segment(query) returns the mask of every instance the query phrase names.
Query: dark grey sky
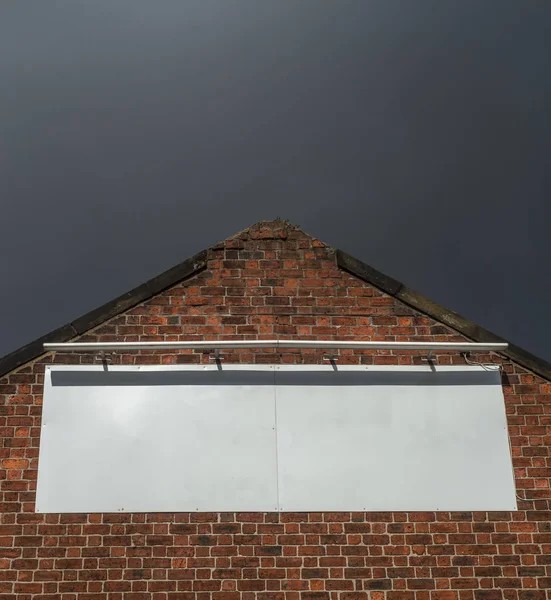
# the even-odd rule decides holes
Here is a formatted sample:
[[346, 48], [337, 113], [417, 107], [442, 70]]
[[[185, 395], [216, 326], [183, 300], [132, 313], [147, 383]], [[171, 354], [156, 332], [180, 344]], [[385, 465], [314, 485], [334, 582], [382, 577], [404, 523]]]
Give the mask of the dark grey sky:
[[141, 0], [48, 1], [4, 2], [0, 8], [0, 356], [110, 299], [202, 249], [261, 219], [283, 217], [538, 355], [551, 360], [549, 316], [551, 239], [551, 2], [547, 0], [400, 0], [159, 1]]

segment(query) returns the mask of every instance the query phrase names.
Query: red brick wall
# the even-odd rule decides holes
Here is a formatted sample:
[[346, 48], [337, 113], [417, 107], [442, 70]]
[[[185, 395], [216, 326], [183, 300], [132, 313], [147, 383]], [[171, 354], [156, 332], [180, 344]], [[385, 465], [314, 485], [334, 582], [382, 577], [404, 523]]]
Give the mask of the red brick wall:
[[[506, 599], [537, 600], [551, 597], [551, 509], [550, 502], [551, 384], [504, 360], [504, 388], [519, 499], [519, 512], [481, 513], [220, 513], [45, 515], [34, 513], [44, 364], [53, 362], [49, 355], [0, 379], [0, 600], [62, 597], [67, 600], [173, 600], [180, 599], [249, 600], [347, 600], [382, 599], [483, 600]], [[211, 250], [207, 270], [108, 322], [80, 339], [84, 341], [272, 338], [373, 339], [439, 341], [465, 341], [459, 335], [338, 269], [331, 250], [299, 231], [277, 222], [248, 230]], [[225, 362], [321, 362], [320, 351], [246, 351], [225, 353]], [[177, 353], [132, 353], [117, 357], [120, 363], [170, 364], [208, 361], [207, 355], [184, 351]], [[340, 363], [418, 364], [418, 353], [349, 352], [341, 352]], [[91, 356], [61, 355], [53, 361], [91, 363]], [[464, 363], [460, 357], [448, 354], [438, 357], [440, 364]]]

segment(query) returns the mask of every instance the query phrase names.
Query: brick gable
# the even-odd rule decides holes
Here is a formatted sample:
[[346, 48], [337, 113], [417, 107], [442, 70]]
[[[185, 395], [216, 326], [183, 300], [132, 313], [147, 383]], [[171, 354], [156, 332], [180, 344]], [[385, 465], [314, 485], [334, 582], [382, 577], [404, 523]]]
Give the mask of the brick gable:
[[[482, 360], [502, 361], [504, 390], [519, 501], [518, 512], [330, 513], [217, 513], [42, 515], [34, 513], [44, 365], [51, 362], [91, 364], [93, 355], [45, 355], [0, 379], [0, 599], [63, 598], [70, 600], [168, 600], [172, 599], [259, 600], [384, 600], [412, 599], [457, 600], [544, 600], [551, 587], [551, 384], [505, 358], [482, 356]], [[208, 250], [205, 269], [116, 316], [81, 336], [80, 341], [118, 341], [282, 338], [411, 341], [470, 341], [464, 336], [339, 268], [333, 249], [284, 222], [275, 221], [250, 228]], [[225, 362], [266, 363], [320, 363], [323, 352], [315, 350], [224, 350]], [[208, 354], [184, 350], [131, 352], [114, 357], [120, 364], [172, 364], [209, 362]], [[341, 350], [338, 362], [353, 364], [420, 364], [420, 352]], [[445, 352], [438, 357], [439, 364], [464, 364], [463, 357]]]
[[[111, 320], [91, 333], [80, 337], [81, 341], [114, 341], [220, 339], [271, 339], [275, 338], [380, 340], [399, 341], [466, 341], [464, 337], [337, 267], [334, 250], [284, 222], [250, 228], [209, 250], [206, 270], [196, 276], [166, 290], [150, 300]], [[286, 361], [319, 361], [319, 352], [310, 351], [260, 352], [248, 350], [227, 357], [246, 362], [277, 361], [283, 353]], [[179, 355], [154, 352], [135, 357], [138, 362], [199, 362], [205, 358], [196, 353], [182, 351]], [[395, 358], [390, 359], [378, 352], [344, 352], [341, 360], [351, 362], [393, 363]], [[401, 355], [397, 359], [410, 365], [414, 358]], [[453, 358], [448, 355], [441, 358], [446, 362]]]

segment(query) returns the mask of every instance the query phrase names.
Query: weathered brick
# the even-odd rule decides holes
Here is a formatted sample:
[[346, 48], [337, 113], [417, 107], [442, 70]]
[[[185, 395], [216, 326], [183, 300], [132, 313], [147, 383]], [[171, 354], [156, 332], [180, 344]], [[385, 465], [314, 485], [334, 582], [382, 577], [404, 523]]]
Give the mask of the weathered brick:
[[[47, 515], [34, 513], [44, 366], [53, 359], [48, 355], [0, 379], [0, 600], [88, 600], [156, 600], [368, 600], [544, 600], [551, 585], [551, 462], [551, 384], [503, 358], [504, 394], [519, 498], [519, 512], [419, 512], [233, 513], [79, 514]], [[202, 339], [271, 337], [341, 339], [419, 339], [425, 341], [469, 341], [451, 329], [338, 268], [331, 248], [279, 222], [256, 227], [220, 244], [209, 252], [208, 269], [123, 313], [79, 338], [83, 341]], [[321, 361], [321, 353], [252, 350], [224, 352], [225, 362], [298, 364]], [[130, 353], [117, 356], [122, 364], [200, 364], [205, 358], [200, 352]], [[419, 356], [341, 352], [341, 364], [419, 364]], [[55, 363], [92, 364], [92, 355], [55, 357]], [[439, 355], [442, 364], [463, 364], [461, 357]]]

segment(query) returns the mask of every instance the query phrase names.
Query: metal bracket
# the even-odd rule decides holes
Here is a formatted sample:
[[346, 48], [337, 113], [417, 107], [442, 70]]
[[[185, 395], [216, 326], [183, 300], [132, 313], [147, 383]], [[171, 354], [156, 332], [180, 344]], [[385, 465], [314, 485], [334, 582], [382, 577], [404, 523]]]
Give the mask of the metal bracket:
[[330, 350], [329, 354], [324, 354], [323, 356], [323, 360], [325, 360], [329, 361], [330, 365], [331, 365], [333, 370], [336, 371], [338, 370], [337, 365], [337, 361], [339, 357], [339, 355], [332, 350]]
[[95, 362], [101, 362], [104, 364], [109, 364], [114, 362], [114, 357], [116, 353], [114, 352], [110, 352], [100, 351], [95, 357]]
[[209, 353], [209, 360], [213, 360], [217, 362], [223, 360], [224, 360], [224, 358], [221, 354], [220, 349], [215, 349]]
[[105, 351], [100, 351], [95, 357], [95, 362], [102, 362], [103, 370], [106, 371], [108, 370], [108, 365], [114, 363], [115, 352], [106, 353]]
[[433, 366], [437, 359], [433, 352], [429, 351], [427, 355], [421, 357], [421, 360]]
[[328, 354], [324, 354], [323, 356], [323, 360], [327, 360], [333, 363], [334, 362], [339, 359], [339, 355], [332, 350], [330, 350]]

